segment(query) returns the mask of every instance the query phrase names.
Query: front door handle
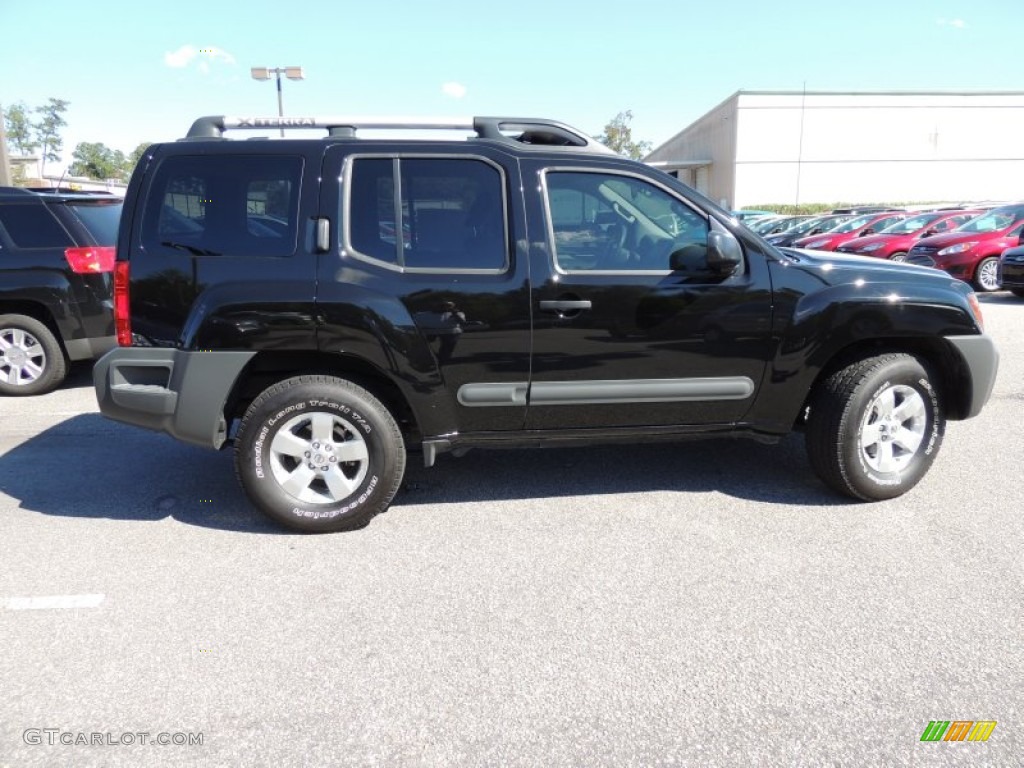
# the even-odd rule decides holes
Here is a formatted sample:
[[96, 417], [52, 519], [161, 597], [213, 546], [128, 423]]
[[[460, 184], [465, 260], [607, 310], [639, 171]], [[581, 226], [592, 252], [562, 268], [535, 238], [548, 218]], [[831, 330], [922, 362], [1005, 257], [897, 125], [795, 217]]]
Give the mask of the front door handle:
[[541, 300], [538, 305], [542, 311], [559, 313], [572, 312], [577, 312], [583, 310], [588, 310], [592, 308], [592, 304], [590, 300], [574, 300], [562, 299], [560, 300]]

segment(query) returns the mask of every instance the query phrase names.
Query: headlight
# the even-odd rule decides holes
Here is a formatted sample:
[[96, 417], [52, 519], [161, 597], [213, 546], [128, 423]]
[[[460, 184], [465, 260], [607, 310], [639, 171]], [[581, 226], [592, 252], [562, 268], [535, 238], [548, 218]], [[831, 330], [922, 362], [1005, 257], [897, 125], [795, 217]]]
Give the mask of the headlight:
[[977, 245], [977, 241], [970, 241], [957, 244], [938, 251], [936, 255], [943, 256], [961, 253], [966, 251]]
[[802, 247], [810, 249], [820, 248], [821, 247], [827, 245], [831, 242], [831, 238], [826, 238], [813, 241]]
[[884, 243], [880, 242], [876, 242], [867, 245], [857, 250], [864, 253], [873, 252], [883, 247]]

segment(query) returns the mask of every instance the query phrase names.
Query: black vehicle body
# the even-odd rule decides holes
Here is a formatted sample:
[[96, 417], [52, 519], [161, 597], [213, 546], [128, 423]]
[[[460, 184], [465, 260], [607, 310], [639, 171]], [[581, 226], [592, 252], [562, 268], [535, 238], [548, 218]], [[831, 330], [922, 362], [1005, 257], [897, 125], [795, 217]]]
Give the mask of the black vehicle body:
[[19, 188], [0, 188], [0, 316], [33, 318], [47, 328], [61, 348], [63, 357], [71, 361], [96, 359], [115, 346], [112, 300], [112, 276], [110, 272], [76, 272], [68, 261], [67, 249], [88, 246], [113, 246], [122, 200], [112, 195], [81, 194], [70, 192], [36, 192]]
[[1007, 249], [1001, 254], [1000, 261], [999, 281], [1002, 288], [1013, 292], [1016, 296], [1024, 297], [1024, 245]]
[[[772, 442], [801, 424], [815, 383], [850, 360], [897, 350], [913, 353], [934, 369], [948, 418], [963, 419], [977, 414], [991, 392], [998, 356], [972, 310], [970, 287], [935, 270], [863, 258], [773, 248], [704, 196], [662, 172], [614, 155], [486, 138], [455, 142], [338, 138], [253, 142], [200, 139], [151, 146], [130, 180], [118, 241], [118, 262], [130, 276], [131, 346], [118, 347], [99, 361], [93, 374], [101, 411], [110, 418], [162, 431], [194, 444], [218, 449], [234, 437], [240, 420], [256, 397], [276, 382], [300, 374], [336, 376], [360, 384], [395, 414], [408, 446], [421, 445], [428, 465], [443, 451], [473, 447], [736, 435]], [[400, 159], [471, 157], [501, 174], [505, 262], [494, 269], [421, 269], [378, 263], [353, 249], [356, 227], [351, 164], [362, 158]], [[164, 250], [145, 246], [144, 220], [160, 204], [151, 199], [154, 179], [177, 158], [245, 157], [257, 151], [302, 161], [293, 248], [283, 257], [253, 258], [229, 244], [223, 251], [177, 244]], [[554, 240], [549, 186], [557, 173], [574, 180], [597, 172], [662, 193], [705, 221], [710, 233], [740, 244], [743, 254], [740, 268], [688, 267], [673, 253], [670, 269], [564, 269], [553, 252], [570, 247]], [[392, 221], [385, 242], [408, 235]]]

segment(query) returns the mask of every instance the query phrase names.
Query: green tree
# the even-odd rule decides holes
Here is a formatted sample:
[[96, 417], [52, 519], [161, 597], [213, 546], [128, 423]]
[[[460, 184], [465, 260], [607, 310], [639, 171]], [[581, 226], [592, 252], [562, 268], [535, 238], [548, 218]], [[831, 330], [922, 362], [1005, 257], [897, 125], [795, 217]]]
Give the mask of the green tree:
[[74, 176], [81, 176], [98, 180], [120, 180], [126, 177], [128, 170], [127, 160], [121, 150], [113, 150], [101, 143], [82, 142], [77, 145], [73, 154], [74, 161], [70, 167], [70, 173]]
[[35, 135], [42, 149], [41, 170], [42, 175], [47, 160], [59, 161], [61, 157], [60, 153], [63, 148], [63, 143], [60, 132], [67, 124], [63, 117], [69, 104], [66, 100], [50, 97], [47, 104], [36, 108], [35, 112], [41, 116], [40, 120], [35, 124]]
[[131, 152], [126, 161], [125, 166], [125, 175], [126, 177], [130, 176], [147, 149], [152, 145], [148, 142], [142, 142]]
[[617, 153], [633, 159], [640, 159], [649, 152], [652, 146], [651, 142], [646, 141], [634, 142], [629, 124], [633, 117], [632, 110], [626, 110], [617, 114], [605, 127], [603, 133], [595, 138]]
[[4, 111], [5, 130], [9, 144], [19, 155], [26, 156], [31, 155], [40, 146], [33, 139], [34, 128], [29, 119], [27, 107], [22, 103], [16, 103], [8, 106]]

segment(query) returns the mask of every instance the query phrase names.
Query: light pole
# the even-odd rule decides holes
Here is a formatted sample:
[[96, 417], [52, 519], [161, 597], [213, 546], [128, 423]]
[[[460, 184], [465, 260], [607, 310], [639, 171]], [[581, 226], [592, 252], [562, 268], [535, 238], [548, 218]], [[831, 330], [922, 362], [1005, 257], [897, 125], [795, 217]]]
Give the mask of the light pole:
[[[289, 80], [301, 80], [305, 78], [301, 66], [290, 66], [288, 67], [251, 67], [251, 74], [252, 78], [258, 80], [269, 80], [272, 74], [276, 75], [277, 87], [278, 112], [279, 117], [283, 117], [283, 105], [281, 79], [282, 72]], [[280, 129], [280, 135], [284, 137], [284, 129], [282, 125]]]

